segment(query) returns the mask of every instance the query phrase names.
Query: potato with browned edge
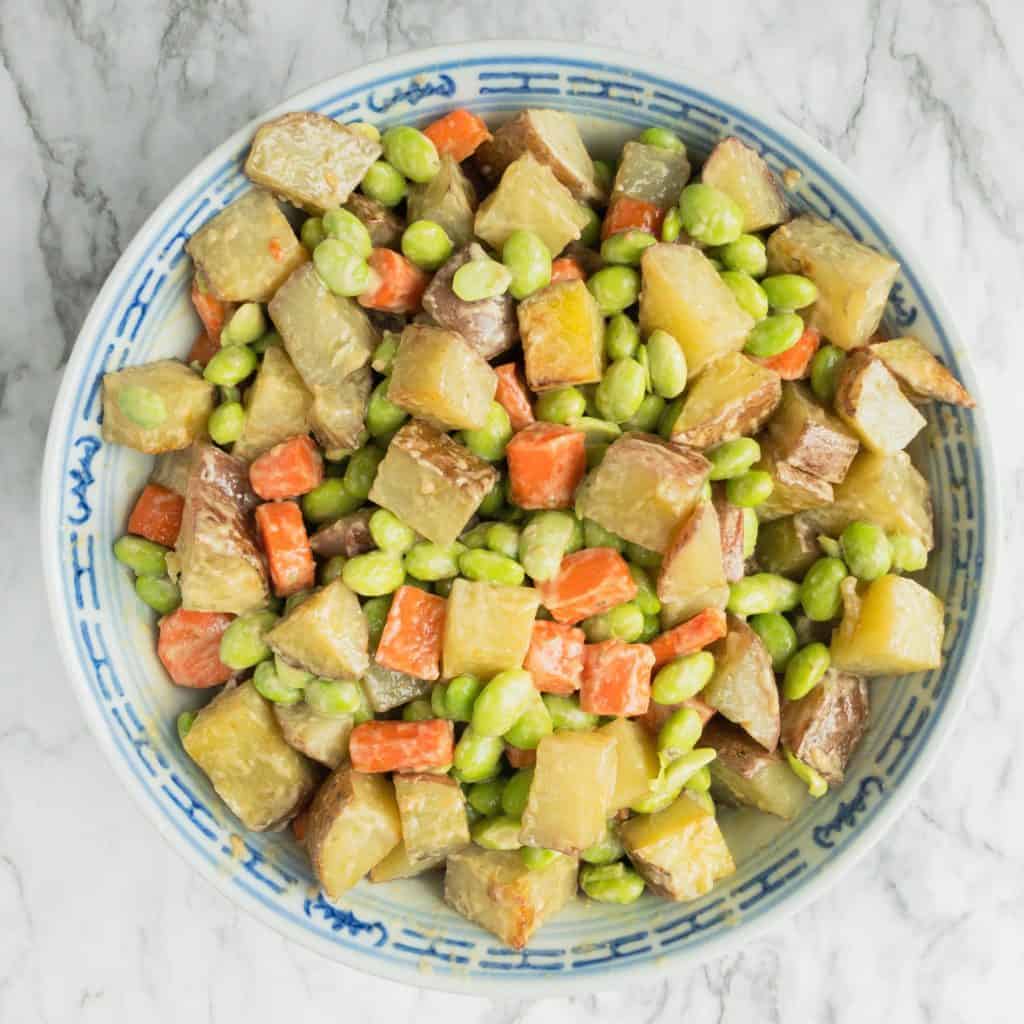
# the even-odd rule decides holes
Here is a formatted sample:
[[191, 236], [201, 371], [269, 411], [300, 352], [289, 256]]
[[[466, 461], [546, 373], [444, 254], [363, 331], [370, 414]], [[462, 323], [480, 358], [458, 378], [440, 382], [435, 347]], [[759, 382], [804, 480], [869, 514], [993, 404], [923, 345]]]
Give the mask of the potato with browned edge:
[[702, 169], [702, 182], [720, 190], [730, 197], [741, 209], [743, 216], [742, 228], [744, 232], [758, 231], [784, 222], [789, 216], [788, 205], [779, 182], [759, 153], [735, 137], [728, 137], [717, 143], [709, 155]]
[[232, 448], [232, 455], [251, 461], [284, 440], [307, 432], [313, 398], [282, 346], [272, 346], [267, 349], [246, 400], [246, 415], [241, 435]]
[[311, 428], [327, 459], [338, 460], [360, 448], [366, 441], [368, 436], [365, 426], [365, 419], [373, 384], [370, 366], [362, 366], [336, 385], [314, 387], [309, 416]]
[[470, 837], [465, 799], [457, 781], [445, 775], [425, 773], [401, 773], [394, 776], [395, 794], [402, 826], [403, 845], [411, 864], [437, 861], [468, 845]]
[[767, 432], [772, 439], [773, 451], [777, 459], [795, 468], [835, 484], [841, 483], [859, 449], [859, 443], [856, 435], [817, 401], [806, 386], [798, 382], [785, 382], [782, 387], [782, 400], [767, 425]]
[[912, 402], [919, 403], [935, 400], [971, 408], [976, 407], [974, 399], [942, 363], [926, 349], [920, 341], [911, 337], [901, 337], [871, 344], [870, 351], [881, 360], [897, 380], [905, 393]]
[[373, 883], [383, 883], [396, 880], [414, 877], [444, 865], [446, 859], [443, 855], [432, 859], [422, 859], [413, 863], [410, 859], [404, 843], [400, 843], [385, 857], [370, 869], [369, 880]]
[[456, 161], [450, 155], [442, 155], [439, 172], [428, 183], [410, 185], [407, 205], [408, 221], [429, 220], [441, 226], [454, 246], [458, 248], [469, 244], [473, 239], [473, 229], [477, 200], [475, 189]]
[[760, 570], [799, 579], [823, 553], [818, 542], [819, 529], [802, 514], [796, 514], [761, 523], [758, 530], [755, 552], [755, 557]]
[[663, 558], [657, 581], [657, 595], [662, 604], [661, 618], [663, 628], [669, 628], [709, 607], [725, 607], [729, 594], [725, 573], [719, 519], [712, 502], [702, 500], [687, 518], [681, 521]]
[[273, 711], [285, 741], [296, 750], [332, 769], [336, 768], [347, 756], [349, 739], [355, 720], [350, 714], [335, 717], [327, 717], [316, 712], [303, 701], [293, 704], [273, 704]]
[[767, 473], [772, 479], [773, 488], [769, 497], [755, 508], [760, 521], [767, 522], [808, 510], [828, 506], [834, 499], [834, 488], [828, 481], [796, 467], [784, 460], [777, 457], [773, 440], [769, 437], [762, 440], [760, 460], [755, 465], [754, 469]]
[[610, 812], [619, 812], [648, 795], [658, 776], [660, 767], [655, 736], [637, 720], [617, 717], [597, 731], [615, 739], [615, 785], [610, 804]]

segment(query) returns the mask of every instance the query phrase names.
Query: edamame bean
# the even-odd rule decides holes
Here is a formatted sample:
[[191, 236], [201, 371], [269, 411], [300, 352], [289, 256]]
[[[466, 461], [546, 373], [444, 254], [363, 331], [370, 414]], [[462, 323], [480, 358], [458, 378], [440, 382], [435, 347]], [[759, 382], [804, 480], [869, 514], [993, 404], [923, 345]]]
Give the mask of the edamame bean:
[[662, 223], [661, 234], [661, 241], [668, 243], [675, 243], [679, 239], [683, 229], [683, 224], [682, 217], [677, 206], [673, 206], [666, 213]]
[[304, 589], [289, 596], [285, 601], [283, 614], [286, 616], [312, 596], [313, 592], [311, 589]]
[[710, 682], [715, 670], [715, 660], [709, 651], [699, 651], [694, 653], [675, 659], [660, 669], [655, 676], [652, 689], [652, 699], [657, 703], [665, 705], [682, 703], [697, 695]]
[[415, 265], [426, 271], [434, 271], [446, 262], [453, 250], [452, 242], [442, 226], [433, 220], [421, 219], [410, 224], [403, 233], [401, 239], [401, 248], [404, 255]]
[[559, 511], [546, 511], [535, 514], [520, 536], [519, 557], [524, 570], [534, 581], [541, 582], [552, 579], [557, 573], [570, 545], [575, 527], [574, 517], [570, 513]]
[[787, 763], [795, 775], [807, 785], [809, 795], [816, 799], [825, 795], [828, 790], [828, 783], [824, 777], [809, 765], [799, 759], [787, 748], [783, 748]]
[[645, 249], [656, 243], [657, 239], [649, 232], [636, 229], [632, 229], [618, 232], [605, 239], [601, 246], [600, 252], [602, 258], [606, 264], [638, 267]]
[[759, 521], [755, 509], [746, 506], [742, 509], [743, 517], [743, 560], [749, 559], [755, 552], [759, 529]]
[[580, 887], [589, 898], [598, 902], [619, 905], [633, 904], [643, 893], [646, 883], [635, 870], [619, 862], [599, 866], [587, 864], [581, 868], [579, 876]]
[[818, 544], [822, 551], [828, 556], [834, 558], [842, 558], [842, 549], [840, 544], [837, 540], [822, 534], [817, 537]]
[[358, 683], [351, 680], [332, 680], [317, 678], [307, 683], [305, 690], [305, 699], [310, 708], [319, 714], [328, 717], [339, 717], [359, 711], [364, 701], [364, 696]]
[[726, 495], [729, 502], [742, 508], [753, 508], [764, 503], [771, 496], [774, 486], [773, 480], [769, 473], [758, 470], [748, 470], [748, 471], [726, 481]]
[[710, 771], [706, 765], [690, 776], [683, 788], [692, 793], [708, 793], [712, 783]]
[[376, 546], [381, 550], [400, 555], [411, 549], [416, 540], [415, 532], [390, 511], [381, 508], [373, 512], [368, 523], [369, 532]]
[[741, 475], [746, 472], [760, 459], [761, 453], [759, 444], [752, 438], [743, 437], [724, 442], [705, 453], [711, 464], [710, 480], [715, 481], [727, 480]]
[[464, 546], [457, 542], [447, 546], [438, 545], [431, 542], [420, 542], [413, 545], [404, 555], [404, 569], [410, 577], [426, 582], [434, 582], [458, 575], [458, 557], [466, 550]]
[[397, 553], [386, 551], [375, 551], [356, 556], [348, 560], [342, 570], [342, 578], [346, 586], [360, 596], [375, 597], [392, 593], [405, 582], [405, 573], [401, 559]]
[[141, 600], [160, 615], [166, 615], [175, 610], [181, 604], [181, 597], [179, 588], [167, 578], [151, 576], [137, 576], [135, 583], [135, 592]]
[[163, 397], [154, 390], [141, 386], [129, 386], [118, 392], [117, 399], [118, 407], [124, 416], [136, 425], [146, 429], [153, 429], [161, 425], [167, 418], [167, 409]]
[[535, 405], [535, 414], [537, 419], [542, 421], [563, 424], [567, 424], [570, 420], [584, 416], [586, 404], [583, 394], [574, 387], [565, 387], [542, 393], [537, 399]]
[[313, 674], [303, 669], [290, 665], [276, 654], [273, 659], [275, 672], [284, 685], [292, 688], [303, 689], [314, 678]]
[[327, 237], [323, 224], [322, 218], [315, 216], [310, 216], [303, 222], [300, 233], [300, 238], [303, 246], [311, 253], [317, 246], [321, 242]]
[[670, 130], [662, 127], [649, 127], [639, 134], [638, 142], [676, 153], [685, 153], [685, 145], [678, 135]]
[[438, 683], [433, 686], [430, 696], [430, 701], [431, 707], [434, 717], [448, 719], [447, 700], [447, 684], [443, 683]]
[[579, 241], [583, 245], [589, 248], [597, 248], [600, 242], [601, 220], [598, 214], [588, 205], [580, 202], [579, 206], [588, 220], [582, 229]]
[[506, 484], [503, 477], [500, 476], [479, 506], [478, 513], [481, 517], [488, 517], [494, 515], [500, 511], [504, 505], [506, 494]]
[[203, 373], [205, 379], [218, 386], [236, 386], [248, 377], [256, 370], [258, 363], [257, 357], [248, 346], [232, 345], [218, 350], [209, 361]]
[[748, 335], [744, 350], [748, 354], [762, 358], [773, 357], [786, 351], [796, 343], [803, 333], [804, 325], [800, 316], [794, 313], [777, 313], [766, 317], [755, 324]]
[[898, 533], [889, 535], [889, 540], [892, 564], [892, 571], [899, 573], [911, 573], [923, 570], [927, 564], [927, 550], [924, 545], [919, 539], [908, 534]]
[[422, 721], [429, 720], [435, 717], [430, 701], [423, 698], [417, 698], [405, 704], [402, 710], [402, 717], [403, 721]]
[[[637, 593], [633, 600], [645, 616], [657, 615], [661, 609], [661, 603], [657, 597], [654, 585], [646, 571], [638, 565], [629, 565], [629, 572], [637, 586]], [[607, 545], [593, 545], [589, 544], [586, 546], [609, 546]]]
[[644, 631], [644, 614], [635, 602], [626, 602], [611, 609], [606, 613], [609, 629], [612, 637], [621, 640], [626, 643], [632, 643], [638, 640]]
[[830, 665], [830, 650], [822, 643], [816, 642], [807, 645], [796, 652], [791, 658], [785, 670], [783, 686], [783, 695], [788, 700], [800, 700], [813, 690], [821, 681]]
[[662, 558], [660, 554], [635, 543], [627, 541], [623, 550], [627, 560], [648, 571], [656, 572], [660, 570]]
[[313, 262], [318, 275], [325, 286], [335, 295], [354, 298], [367, 290], [369, 286], [371, 273], [367, 260], [347, 244], [335, 238], [328, 237], [313, 251]]
[[640, 290], [640, 276], [637, 270], [631, 267], [617, 266], [607, 266], [595, 273], [587, 280], [587, 286], [597, 302], [602, 316], [612, 316], [625, 310], [634, 304], [638, 299]]
[[802, 309], [816, 301], [818, 295], [818, 291], [813, 281], [801, 275], [793, 274], [780, 274], [766, 277], [761, 281], [761, 286], [768, 298], [771, 308], [782, 311], [792, 311]]
[[272, 653], [265, 641], [265, 636], [279, 620], [277, 614], [269, 610], [258, 610], [239, 615], [227, 627], [221, 637], [219, 651], [219, 657], [222, 663], [235, 671], [239, 671], [250, 668], [271, 657]]
[[541, 237], [531, 230], [517, 229], [510, 234], [502, 248], [502, 262], [512, 275], [509, 290], [515, 300], [521, 300], [550, 284], [552, 259], [551, 254]]
[[198, 715], [197, 711], [186, 711], [179, 714], [176, 720], [176, 727], [179, 738], [182, 743], [190, 731]]
[[823, 345], [812, 359], [811, 368], [811, 386], [814, 393], [820, 400], [827, 403], [833, 401], [836, 392], [839, 374], [846, 359], [846, 355], [844, 351], [832, 345]]
[[728, 195], [713, 187], [702, 183], [690, 184], [681, 191], [678, 204], [683, 227], [692, 238], [705, 245], [714, 246], [724, 245], [737, 239], [742, 232], [743, 213], [739, 206]]
[[730, 585], [730, 595], [727, 606], [728, 610], [739, 616], [749, 616], [763, 613], [792, 611], [798, 604], [800, 597], [800, 585], [780, 575], [763, 572], [744, 577]]
[[470, 829], [471, 838], [475, 844], [489, 850], [518, 850], [521, 845], [519, 838], [520, 828], [520, 821], [516, 818], [504, 815], [499, 815], [494, 817], [484, 818], [474, 822]]
[[553, 732], [553, 723], [539, 693], [535, 692], [529, 701], [527, 709], [517, 718], [513, 726], [505, 733], [504, 740], [511, 746], [524, 750], [535, 750], [542, 739]]
[[740, 307], [744, 310], [756, 321], [761, 321], [767, 316], [769, 308], [767, 297], [759, 284], [752, 277], [745, 273], [737, 271], [727, 270], [720, 273], [721, 279], [729, 288]]
[[615, 361], [607, 368], [597, 389], [595, 399], [599, 410], [603, 418], [615, 423], [625, 422], [637, 412], [645, 396], [646, 390], [646, 376], [642, 366], [632, 357]]
[[749, 234], [741, 234], [738, 238], [716, 250], [714, 254], [728, 271], [735, 271], [746, 274], [753, 278], [762, 276], [767, 268], [767, 257], [765, 244], [757, 236]]
[[651, 433], [655, 432], [667, 402], [658, 394], [647, 394], [634, 416], [627, 420], [623, 425], [624, 430]]
[[267, 322], [261, 304], [252, 302], [241, 304], [224, 327], [221, 333], [221, 345], [248, 345], [253, 343], [267, 331]]
[[798, 646], [798, 642], [795, 630], [789, 621], [779, 612], [753, 614], [748, 620], [748, 624], [760, 638], [772, 660], [774, 672], [782, 673]]
[[603, 443], [589, 445], [585, 449], [586, 466], [588, 471], [595, 468], [600, 465], [610, 445]]
[[660, 729], [658, 735], [658, 751], [670, 760], [674, 760], [691, 751], [699, 740], [703, 727], [701, 718], [697, 711], [690, 707], [684, 707], [673, 712]]
[[477, 259], [472, 259], [463, 265], [455, 272], [451, 286], [456, 296], [466, 302], [473, 302], [493, 298], [504, 294], [510, 286], [512, 278], [508, 268], [494, 260], [485, 257]]
[[530, 674], [522, 670], [508, 670], [497, 675], [485, 685], [474, 703], [471, 724], [475, 733], [481, 736], [502, 736], [513, 726], [520, 715], [527, 709], [528, 703], [535, 692]]
[[444, 694], [444, 698], [446, 717], [454, 721], [467, 722], [471, 721], [473, 706], [483, 687], [482, 682], [475, 677], [467, 674], [463, 674], [454, 678], [447, 684]]
[[270, 330], [265, 333], [249, 346], [256, 355], [263, 355], [270, 347], [283, 347], [283, 342], [279, 335], [276, 331]]
[[640, 337], [638, 328], [632, 319], [622, 312], [611, 317], [606, 323], [604, 333], [604, 345], [607, 356], [611, 360], [632, 357], [640, 344]]
[[518, 557], [520, 545], [520, 532], [518, 528], [511, 524], [500, 522], [488, 525], [485, 537], [485, 547], [489, 550], [513, 559]]
[[484, 781], [497, 775], [504, 750], [504, 743], [500, 736], [486, 736], [476, 733], [471, 724], [464, 731], [454, 749], [453, 768], [460, 781], [470, 783]]
[[221, 387], [217, 389], [220, 397], [221, 403], [241, 402], [242, 396], [242, 390], [238, 387], [233, 386], [231, 387]]
[[454, 580], [453, 578], [445, 578], [433, 582], [433, 588], [435, 593], [439, 596], [446, 598], [450, 596], [451, 591]]
[[407, 195], [407, 184], [402, 174], [388, 162], [379, 159], [367, 169], [360, 186], [365, 195], [387, 207], [397, 206]]
[[574, 429], [581, 431], [585, 437], [585, 442], [588, 447], [598, 443], [611, 443], [623, 434], [621, 428], [616, 424], [589, 416], [583, 416], [572, 419], [567, 424]]
[[587, 643], [592, 644], [602, 643], [612, 638], [611, 626], [607, 613], [590, 616], [584, 620], [578, 625], [584, 632]]
[[364, 602], [362, 606], [362, 610], [367, 622], [371, 649], [375, 649], [385, 626], [392, 598], [388, 595], [373, 598]]
[[379, 465], [385, 454], [380, 448], [373, 445], [367, 445], [352, 454], [348, 462], [343, 479], [348, 492], [364, 501], [368, 498]]
[[378, 438], [393, 434], [408, 418], [407, 412], [389, 400], [388, 393], [389, 379], [386, 378], [378, 383], [371, 394], [366, 413], [366, 427], [371, 437]]
[[534, 775], [534, 770], [531, 766], [516, 771], [508, 780], [502, 793], [501, 806], [503, 813], [508, 816], [517, 819], [521, 817], [526, 808]]
[[549, 712], [555, 732], [566, 731], [590, 731], [596, 728], [598, 723], [598, 716], [584, 711], [580, 708], [578, 698], [574, 696], [564, 696], [546, 693], [541, 697]]
[[604, 160], [596, 159], [593, 161], [595, 184], [603, 191], [609, 191], [612, 185], [614, 177], [614, 168], [612, 164]]
[[524, 865], [530, 871], [542, 870], [564, 855], [558, 851], [544, 848], [524, 846], [520, 850], [520, 855]]
[[493, 817], [500, 813], [502, 804], [502, 794], [506, 784], [504, 779], [492, 779], [486, 781], [475, 783], [470, 786], [466, 794], [467, 803], [480, 814], [486, 817]]
[[840, 585], [847, 575], [847, 568], [843, 561], [837, 558], [826, 557], [816, 560], [807, 571], [801, 585], [801, 602], [804, 612], [811, 621], [826, 622], [838, 617], [842, 608]]
[[488, 410], [485, 424], [479, 428], [462, 430], [459, 435], [464, 445], [473, 453], [489, 462], [496, 462], [504, 458], [506, 447], [513, 433], [508, 413], [500, 403], [492, 401]]
[[237, 401], [223, 403], [213, 410], [209, 417], [207, 427], [211, 438], [216, 444], [224, 446], [232, 444], [238, 440], [241, 435], [245, 425], [246, 413], [241, 403]]
[[386, 375], [391, 373], [393, 362], [400, 342], [401, 334], [385, 330], [382, 340], [374, 351], [371, 366], [376, 372]]
[[304, 689], [290, 686], [283, 682], [276, 673], [273, 661], [266, 660], [258, 664], [253, 676], [253, 685], [259, 694], [273, 703], [287, 706], [296, 704], [303, 699]]
[[594, 865], [609, 864], [623, 857], [625, 852], [611, 821], [606, 826], [605, 835], [595, 843], [581, 852], [580, 857], [584, 862]]
[[630, 805], [631, 809], [639, 813], [654, 813], [665, 808], [677, 798], [687, 783], [694, 775], [713, 761], [717, 755], [713, 748], [696, 748], [673, 760], [663, 767], [662, 775], [653, 785], [649, 794]]
[[117, 540], [112, 547], [115, 558], [130, 569], [138, 576], [162, 577], [167, 575], [166, 557], [168, 549], [152, 541], [131, 535], [125, 535]]
[[666, 399], [673, 399], [679, 396], [685, 388], [687, 380], [687, 365], [685, 355], [680, 345], [672, 335], [665, 331], [656, 328], [648, 337], [646, 345], [651, 386], [655, 394]]
[[585, 546], [589, 548], [602, 547], [611, 548], [621, 553], [624, 548], [625, 543], [622, 538], [608, 530], [592, 519], [584, 518], [583, 522], [584, 540]]
[[498, 553], [483, 549], [467, 550], [459, 557], [460, 572], [469, 580], [515, 586], [522, 584], [525, 574], [523, 567], [512, 559]]
[[840, 537], [840, 543], [844, 558], [851, 574], [864, 581], [871, 581], [889, 572], [892, 562], [892, 554], [888, 538], [883, 530], [872, 522], [861, 520], [849, 524], [843, 531]]
[[342, 478], [328, 477], [300, 499], [304, 517], [314, 524], [332, 521], [357, 510], [363, 502], [362, 498], [349, 492]]
[[461, 535], [459, 542], [464, 548], [472, 550], [486, 547], [487, 532], [492, 524], [488, 522], [481, 522]]
[[426, 135], [409, 126], [396, 126], [386, 130], [382, 137], [385, 158], [394, 168], [411, 181], [425, 183], [433, 179], [440, 169], [440, 159], [433, 143]]

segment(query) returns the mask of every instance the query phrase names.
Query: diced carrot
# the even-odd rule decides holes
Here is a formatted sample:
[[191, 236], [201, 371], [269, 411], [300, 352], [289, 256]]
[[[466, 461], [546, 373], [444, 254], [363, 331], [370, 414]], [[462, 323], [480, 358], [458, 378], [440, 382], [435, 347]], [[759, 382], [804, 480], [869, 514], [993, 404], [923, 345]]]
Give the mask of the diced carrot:
[[519, 431], [535, 422], [528, 391], [520, 367], [514, 363], [508, 363], [494, 368], [498, 378], [495, 400], [504, 408], [509, 417], [513, 431]]
[[308, 435], [297, 435], [279, 443], [255, 459], [249, 469], [250, 483], [255, 493], [261, 498], [269, 501], [298, 497], [307, 493], [320, 484], [323, 478], [323, 460], [317, 447]]
[[575, 624], [588, 617], [605, 612], [620, 604], [631, 600], [636, 596], [637, 586], [624, 559], [613, 548], [589, 548], [578, 551], [563, 558], [559, 571], [553, 579], [536, 584], [542, 603], [558, 623]]
[[446, 607], [446, 601], [439, 596], [427, 593], [413, 586], [401, 586], [395, 591], [375, 655], [376, 661], [385, 667], [425, 680], [439, 679]]
[[652, 700], [646, 713], [638, 718], [639, 722], [653, 734], [657, 734], [668, 719], [675, 711], [685, 707], [689, 707], [696, 711], [700, 717], [702, 725], [706, 725], [709, 720], [715, 715], [716, 710], [698, 697], [694, 697], [677, 704], [660, 704]]
[[305, 836], [307, 831], [309, 814], [308, 810], [304, 809], [297, 814], [291, 821], [291, 829], [295, 839], [300, 843], [304, 842]]
[[649, 644], [655, 657], [655, 667], [658, 668], [672, 660], [695, 652], [724, 637], [727, 632], [725, 613], [719, 608], [709, 607], [692, 618], [663, 633]]
[[448, 766], [452, 762], [454, 743], [453, 723], [442, 718], [411, 722], [392, 720], [373, 720], [356, 726], [350, 735], [349, 755], [352, 766], [358, 772], [424, 771]]
[[294, 501], [264, 503], [256, 508], [255, 517], [268, 563], [275, 594], [280, 597], [286, 597], [312, 586], [315, 581], [315, 565], [300, 507]]
[[364, 307], [381, 311], [402, 314], [414, 313], [419, 310], [423, 294], [430, 280], [429, 276], [400, 253], [386, 248], [374, 248], [369, 258], [370, 267], [375, 272], [374, 281], [366, 292], [359, 296], [358, 302]]
[[422, 132], [432, 141], [439, 155], [449, 155], [458, 162], [465, 160], [484, 142], [490, 140], [492, 136], [483, 120], [468, 110], [460, 108], [452, 111], [427, 126]]
[[623, 716], [637, 716], [647, 712], [650, 702], [651, 679], [654, 657], [647, 644], [627, 644], [617, 638], [586, 646], [580, 693], [580, 708], [587, 713]]
[[219, 340], [213, 338], [204, 330], [197, 335], [187, 357], [187, 363], [197, 362], [205, 367], [220, 348]]
[[232, 676], [233, 670], [221, 662], [219, 655], [221, 636], [235, 616], [225, 613], [186, 610], [180, 608], [160, 620], [157, 653], [174, 684], [194, 688], [206, 688], [221, 684]]
[[506, 743], [505, 750], [505, 755], [508, 762], [511, 767], [516, 770], [527, 767], [533, 767], [536, 763], [536, 750], [532, 749], [528, 750], [514, 747]]
[[551, 274], [551, 283], [572, 280], [586, 280], [587, 275], [579, 261], [571, 257], [562, 257], [552, 261]]
[[202, 288], [197, 277], [194, 276], [191, 291], [191, 301], [210, 339], [219, 347], [221, 331], [224, 325], [236, 309], [235, 304], [225, 302], [219, 299], [211, 292]]
[[808, 375], [810, 364], [820, 345], [820, 333], [812, 327], [806, 327], [798, 341], [788, 349], [775, 356], [755, 360], [762, 365], [777, 372], [783, 380], [792, 381], [801, 379]]
[[176, 543], [180, 529], [184, 505], [184, 497], [159, 484], [150, 483], [145, 486], [136, 502], [128, 521], [128, 533], [140, 536], [170, 548]]
[[602, 240], [622, 231], [634, 229], [645, 231], [659, 238], [666, 211], [649, 202], [625, 196], [619, 196], [610, 205], [602, 225]]
[[582, 630], [573, 626], [545, 620], [536, 620], [533, 625], [531, 641], [524, 663], [524, 668], [531, 673], [535, 688], [540, 691], [563, 695], [569, 695], [579, 689], [582, 676], [585, 635]]
[[509, 442], [506, 449], [511, 501], [523, 509], [557, 509], [570, 507], [576, 489], [586, 472], [585, 436], [582, 432], [562, 425], [537, 422], [518, 432]]
[[268, 249], [271, 256], [276, 262], [281, 262], [285, 255], [284, 249], [280, 240], [273, 236], [268, 243]]

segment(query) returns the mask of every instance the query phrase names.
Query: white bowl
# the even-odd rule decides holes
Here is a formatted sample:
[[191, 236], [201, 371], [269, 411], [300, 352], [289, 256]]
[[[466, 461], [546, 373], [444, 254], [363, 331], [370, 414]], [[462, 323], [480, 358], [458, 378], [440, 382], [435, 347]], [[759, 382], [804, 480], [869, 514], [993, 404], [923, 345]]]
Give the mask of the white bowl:
[[[681, 906], [649, 897], [624, 909], [580, 903], [541, 929], [527, 951], [514, 952], [443, 906], [435, 879], [359, 886], [335, 907], [318, 894], [305, 857], [287, 834], [248, 834], [216, 798], [177, 740], [175, 715], [206, 698], [170, 685], [155, 655], [152, 617], [135, 597], [128, 575], [109, 554], [152, 460], [100, 441], [98, 384], [103, 371], [186, 352], [197, 328], [188, 300], [191, 266], [182, 249], [188, 235], [248, 186], [240, 167], [256, 121], [236, 133], [197, 167], [152, 215], [112, 271], [83, 327], [63, 379], [49, 432], [42, 486], [42, 548], [56, 636], [87, 720], [115, 770], [164, 837], [229, 898], [282, 933], [348, 965], [408, 983], [486, 995], [504, 989], [525, 997], [621, 982], [629, 974], [684, 966], [736, 948], [760, 929], [819, 894], [883, 835], [927, 772], [964, 701], [988, 614], [997, 531], [993, 465], [982, 415], [949, 406], [929, 407], [929, 434], [916, 455], [932, 484], [938, 540], [926, 581], [947, 603], [944, 667], [938, 671], [872, 683], [871, 730], [854, 758], [846, 781], [788, 825], [758, 813], [721, 815], [740, 868], [704, 898]], [[267, 114], [310, 108], [347, 120], [423, 123], [458, 105], [495, 117], [530, 104], [556, 107], [576, 114], [594, 151], [609, 154], [646, 124], [670, 126], [701, 156], [721, 137], [733, 133], [762, 152], [775, 171], [796, 167], [802, 177], [791, 197], [795, 208], [816, 211], [899, 260], [902, 266], [887, 312], [889, 329], [917, 334], [975, 391], [977, 385], [951, 321], [906, 240], [879, 219], [846, 171], [818, 145], [778, 116], [646, 57], [565, 44], [495, 42], [432, 49], [377, 62], [314, 87]]]

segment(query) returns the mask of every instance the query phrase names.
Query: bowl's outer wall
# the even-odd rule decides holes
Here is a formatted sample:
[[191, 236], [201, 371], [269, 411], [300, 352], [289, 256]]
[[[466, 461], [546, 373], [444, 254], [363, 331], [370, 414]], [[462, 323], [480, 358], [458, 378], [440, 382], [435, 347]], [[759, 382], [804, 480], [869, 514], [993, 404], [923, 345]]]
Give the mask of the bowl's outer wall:
[[[947, 600], [946, 664], [938, 671], [872, 684], [872, 727], [844, 783], [786, 828], [762, 815], [726, 816], [727, 834], [741, 864], [738, 872], [703, 899], [679, 906], [648, 898], [627, 909], [578, 905], [543, 928], [528, 951], [512, 952], [441, 905], [436, 878], [375, 887], [365, 881], [338, 906], [329, 905], [314, 887], [307, 862], [288, 835], [248, 835], [216, 798], [177, 740], [173, 717], [203, 699], [168, 685], [152, 646], [153, 621], [135, 597], [128, 577], [108, 554], [152, 461], [136, 453], [101, 443], [98, 385], [104, 371], [165, 356], [182, 356], [197, 328], [187, 301], [191, 267], [182, 247], [191, 233], [249, 186], [240, 169], [252, 125], [214, 152], [157, 210], [115, 268], [81, 332], [55, 408], [44, 471], [42, 532], [50, 599], [57, 631], [82, 707], [114, 766], [163, 834], [227, 895], [291, 937], [351, 965], [408, 983], [477, 992], [511, 988], [532, 993], [605, 984], [623, 974], [706, 957], [744, 941], [773, 917], [808, 900], [878, 839], [923, 776], [965, 695], [990, 596], [995, 501], [984, 427], [977, 413], [946, 406], [930, 408], [928, 436], [915, 453], [932, 484], [938, 542], [926, 582]], [[315, 109], [344, 120], [423, 123], [458, 105], [493, 118], [526, 105], [557, 107], [577, 115], [597, 153], [609, 153], [643, 126], [657, 124], [676, 129], [699, 156], [721, 137], [733, 133], [759, 150], [776, 172], [795, 167], [802, 176], [791, 197], [795, 209], [820, 213], [903, 263], [885, 318], [891, 331], [918, 335], [973, 387], [975, 382], [945, 315], [903, 242], [875, 219], [842, 170], [816, 144], [772, 115], [761, 113], [641, 58], [583, 47], [494, 42], [405, 55], [339, 77], [298, 96], [279, 109]]]

